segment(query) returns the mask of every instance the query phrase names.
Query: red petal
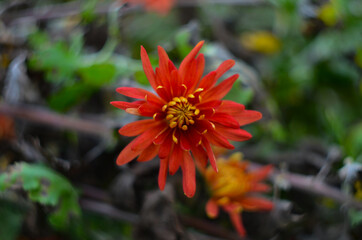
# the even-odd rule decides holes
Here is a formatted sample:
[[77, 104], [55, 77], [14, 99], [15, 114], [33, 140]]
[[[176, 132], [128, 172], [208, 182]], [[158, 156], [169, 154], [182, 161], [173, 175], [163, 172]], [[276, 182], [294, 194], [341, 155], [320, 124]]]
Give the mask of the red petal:
[[159, 155], [160, 158], [165, 158], [169, 156], [172, 151], [173, 147], [172, 134], [173, 133], [169, 134], [160, 146]]
[[168, 56], [165, 50], [160, 46], [158, 46], [159, 64], [159, 74], [163, 77], [159, 79], [162, 79], [161, 85], [169, 92], [170, 86], [171, 77], [170, 72], [171, 74], [169, 63], [170, 61]]
[[119, 131], [120, 134], [126, 136], [135, 136], [140, 134], [153, 127], [153, 126], [159, 124], [152, 119], [148, 119], [146, 120], [142, 120], [130, 123], [122, 127]]
[[[164, 16], [165, 15], [168, 13], [174, 4], [174, 0], [153, 0], [150, 1], [146, 1], [145, 8], [146, 6], [147, 11], [154, 11]], [[144, 2], [143, 0], [142, 3]], [[138, 0], [137, 2], [139, 2]]]
[[196, 105], [197, 108], [201, 110], [205, 108], [214, 108], [214, 109], [219, 107], [222, 103], [222, 101], [220, 100], [211, 100], [213, 101], [203, 102], [201, 103]]
[[222, 112], [227, 113], [233, 116], [233, 115], [242, 113], [245, 110], [245, 106], [241, 104], [228, 100], [223, 100], [221, 104], [217, 110], [217, 112]]
[[209, 141], [204, 137], [203, 136], [202, 143], [203, 145], [206, 150], [210, 163], [212, 167], [215, 171], [216, 172], [218, 172], [218, 169], [217, 168], [215, 156], [211, 148]]
[[[210, 131], [208, 130], [213, 130], [213, 125], [210, 121], [206, 120], [199, 120], [195, 122], [194, 127], [197, 132], [201, 135], [205, 134], [205, 132]], [[205, 131], [206, 129], [207, 131]]]
[[256, 197], [244, 197], [242, 198], [237, 200], [242, 206], [245, 209], [250, 211], [265, 210], [270, 210], [274, 207], [273, 202], [269, 201], [269, 200]]
[[144, 149], [132, 150], [132, 147], [133, 143], [137, 141], [137, 139], [141, 136], [139, 136], [129, 143], [121, 152], [118, 156], [116, 161], [117, 165], [121, 165], [125, 164], [129, 162], [139, 155], [142, 151]]
[[229, 216], [231, 220], [233, 225], [239, 234], [239, 235], [243, 237], [247, 234], [246, 233], [245, 229], [242, 223], [242, 221], [241, 214], [237, 212], [229, 212]]
[[189, 151], [191, 148], [190, 142], [186, 135], [186, 133], [181, 132], [180, 137], [180, 145], [181, 149], [185, 151]]
[[212, 87], [213, 87], [217, 80], [215, 77], [217, 73], [215, 72], [217, 71], [213, 71], [203, 77], [198, 87], [201, 88], [205, 89], [203, 90], [207, 90]]
[[262, 114], [260, 112], [251, 110], [244, 110], [244, 111], [239, 113], [233, 116], [235, 117], [235, 118], [241, 126], [254, 122], [261, 119], [262, 118]]
[[158, 124], [154, 126], [137, 137], [133, 142], [131, 146], [132, 150], [136, 151], [140, 149], [142, 149], [142, 150], [149, 146], [153, 141], [156, 136], [165, 128], [165, 123], [163, 122], [158, 122]]
[[217, 68], [216, 73], [217, 73], [215, 77], [216, 80], [218, 80], [224, 73], [230, 69], [235, 65], [235, 61], [230, 59], [228, 60], [227, 60], [220, 64], [221, 65]]
[[112, 104], [114, 106], [123, 110], [126, 110], [128, 108], [137, 108], [142, 104], [146, 102], [144, 101], [127, 102], [121, 101], [113, 101], [109, 103]]
[[226, 79], [218, 85], [217, 86], [212, 88], [205, 93], [204, 95], [200, 95], [204, 98], [204, 101], [208, 101], [214, 99], [222, 99], [231, 89], [234, 83], [238, 78], [239, 74], [235, 74], [230, 77]]
[[188, 92], [190, 91], [192, 86], [197, 84], [197, 80], [195, 79], [195, 75], [197, 68], [197, 61], [194, 59], [192, 59], [188, 65], [188, 66], [183, 73], [181, 72], [179, 73], [183, 74], [181, 76], [182, 83], [185, 84], [188, 90]]
[[150, 102], [146, 102], [138, 107], [138, 111], [140, 115], [147, 117], [153, 117], [154, 114], [161, 111], [161, 110], [160, 106]]
[[165, 185], [167, 176], [168, 162], [168, 157], [166, 158], [161, 158], [160, 161], [160, 165], [158, 179], [158, 183], [160, 190], [164, 190]]
[[140, 155], [137, 160], [137, 161], [142, 162], [148, 161], [154, 159], [152, 158], [156, 157], [160, 147], [159, 145], [151, 144], [140, 154]]
[[158, 86], [156, 90], [157, 94], [163, 99], [168, 102], [170, 99], [170, 97], [169, 90], [162, 86]]
[[141, 46], [141, 59], [143, 67], [145, 74], [154, 90], [156, 90], [156, 89], [158, 85], [156, 82], [155, 74], [154, 72], [151, 64], [147, 53], [143, 46]]
[[201, 110], [199, 115], [201, 116], [204, 115], [206, 119], [208, 119], [216, 113], [214, 112], [216, 112], [214, 108], [205, 108]]
[[254, 181], [260, 181], [264, 179], [270, 174], [273, 169], [273, 167], [272, 165], [269, 165], [262, 167], [257, 170], [248, 173], [248, 176], [249, 174], [251, 180]]
[[161, 72], [161, 70], [157, 67], [155, 71], [156, 71], [156, 78], [162, 88], [162, 92], [163, 91], [160, 96], [167, 102], [170, 100], [171, 96], [170, 84], [169, 80], [167, 80], [165, 75]]
[[181, 82], [179, 74], [177, 70], [175, 70], [171, 72], [171, 87], [170, 85], [171, 93], [172, 97], [177, 97], [181, 95], [182, 91], [180, 84]]
[[190, 142], [192, 146], [197, 146], [201, 144], [201, 139], [202, 135], [196, 131], [192, 126], [186, 133], [187, 135], [187, 137]]
[[215, 124], [215, 130], [228, 139], [235, 141], [244, 141], [249, 140], [252, 136], [251, 134], [244, 130], [239, 128], [231, 128], [223, 126], [219, 124]]
[[224, 126], [234, 128], [239, 128], [240, 126], [237, 120], [232, 116], [228, 114], [219, 112], [217, 112], [212, 115], [213, 116], [208, 117], [208, 120], [214, 122], [218, 123]]
[[212, 144], [216, 146], [222, 147], [224, 148], [231, 149], [231, 150], [235, 148], [232, 144], [230, 144], [228, 140], [220, 134], [214, 130], [210, 131], [208, 131], [205, 135], [205, 136], [210, 142]]
[[186, 69], [185, 70], [183, 77], [184, 77], [182, 82], [186, 85], [188, 90], [187, 93], [192, 93], [199, 82], [202, 76], [204, 70], [205, 62], [204, 56], [205, 55], [201, 54], [197, 56], [197, 58], [191, 61], [188, 68]]
[[169, 71], [169, 62], [170, 60], [165, 50], [160, 46], [158, 46], [159, 64], [160, 71], [167, 76], [168, 76], [170, 72]]
[[167, 126], [158, 136], [157, 135], [153, 141], [154, 144], [159, 145], [163, 143], [164, 143], [164, 142], [167, 138], [171, 134], [172, 129]]
[[270, 190], [270, 186], [266, 184], [262, 183], [254, 183], [256, 184], [252, 184], [250, 187], [250, 192], [268, 192]]
[[127, 87], [120, 87], [116, 89], [117, 92], [121, 94], [132, 98], [143, 99], [144, 99], [146, 95], [152, 95], [154, 94], [146, 90], [141, 88]]
[[205, 207], [206, 212], [208, 216], [208, 217], [212, 218], [216, 218], [218, 216], [219, 212], [219, 208], [217, 204], [214, 200], [210, 199], [207, 203]]
[[195, 165], [193, 160], [189, 152], [183, 152], [184, 158], [182, 162], [183, 183], [183, 187], [184, 193], [186, 196], [190, 198], [194, 196], [196, 189], [195, 169]]
[[196, 146], [198, 147], [191, 147], [191, 151], [194, 158], [195, 158], [196, 164], [196, 165], [202, 169], [204, 169], [206, 167], [208, 159], [208, 156], [205, 150], [200, 146]]
[[171, 60], [169, 60], [168, 64], [169, 68], [169, 72], [171, 72], [175, 70], [177, 70], [177, 69]]
[[203, 54], [199, 54], [197, 58], [196, 57], [197, 65], [197, 69], [195, 75], [194, 85], [191, 87], [193, 92], [193, 90], [199, 82], [203, 74], [205, 66], [205, 59]]
[[170, 156], [169, 167], [169, 171], [170, 175], [174, 175], [179, 168], [183, 160], [183, 151], [177, 143], [176, 145], [175, 143], [174, 148]]
[[179, 70], [182, 77], [183, 79], [183, 74], [185, 73], [187, 68], [188, 68], [190, 63], [196, 56], [202, 47], [204, 43], [204, 41], [200, 41], [193, 49], [184, 59], [180, 65]]

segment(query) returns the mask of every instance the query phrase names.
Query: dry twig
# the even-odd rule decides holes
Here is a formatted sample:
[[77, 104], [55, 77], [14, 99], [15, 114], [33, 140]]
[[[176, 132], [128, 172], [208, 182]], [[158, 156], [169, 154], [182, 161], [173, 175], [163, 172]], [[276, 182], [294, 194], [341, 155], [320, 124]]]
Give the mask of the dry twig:
[[59, 128], [73, 130], [79, 132], [95, 135], [102, 137], [106, 137], [110, 136], [112, 126], [97, 122], [73, 117], [60, 114], [52, 112], [48, 110], [43, 109], [25, 105], [11, 105], [2, 103], [4, 104], [0, 104], [0, 113], [16, 118]]

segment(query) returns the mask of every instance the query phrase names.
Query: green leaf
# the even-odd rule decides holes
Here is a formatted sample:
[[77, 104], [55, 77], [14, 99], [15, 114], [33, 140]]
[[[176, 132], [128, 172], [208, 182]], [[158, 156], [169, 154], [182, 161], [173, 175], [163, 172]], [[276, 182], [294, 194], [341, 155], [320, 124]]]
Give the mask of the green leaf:
[[100, 87], [106, 84], [111, 83], [114, 78], [116, 74], [116, 66], [111, 63], [97, 63], [88, 67], [84, 67], [79, 69], [79, 73], [81, 77], [87, 85], [90, 85], [96, 87]]
[[351, 127], [348, 133], [344, 143], [347, 153], [348, 154], [353, 157], [356, 158], [360, 155], [362, 154], [362, 123], [360, 123], [356, 125], [352, 127]]
[[43, 70], [47, 72], [47, 80], [54, 83], [69, 82], [74, 78], [74, 73], [78, 66], [80, 60], [78, 55], [74, 52], [70, 51], [69, 47], [63, 42], [58, 42], [52, 43], [43, 44], [42, 48], [36, 49], [30, 59], [30, 67], [37, 70]]
[[185, 58], [192, 49], [192, 47], [189, 43], [191, 36], [191, 32], [187, 29], [182, 29], [176, 34], [175, 39], [176, 47], [178, 51], [181, 58], [181, 59]]
[[145, 85], [150, 85], [150, 84], [146, 76], [143, 71], [139, 71], [135, 72], [134, 76], [136, 81], [140, 84]]
[[353, 209], [350, 209], [348, 212], [349, 217], [352, 227], [356, 227], [358, 225], [362, 223], [362, 211]]
[[1, 191], [3, 191], [10, 187], [15, 183], [21, 183], [24, 190], [28, 192], [29, 198], [33, 201], [46, 205], [55, 206], [56, 208], [49, 218], [54, 227], [61, 230], [67, 227], [70, 216], [79, 216], [81, 213], [78, 201], [78, 193], [67, 179], [45, 166], [41, 165], [22, 163], [20, 163], [13, 168], [10, 172], [1, 174], [0, 177], [0, 186], [2, 186]]
[[89, 86], [83, 83], [76, 83], [73, 85], [69, 86], [62, 89], [58, 92], [50, 97], [48, 101], [49, 106], [53, 109], [60, 112], [63, 112], [67, 110], [73, 106], [79, 103], [81, 100], [86, 99], [93, 93], [94, 89], [94, 87]]
[[0, 232], [1, 240], [13, 240], [17, 239], [18, 235], [21, 230], [21, 226], [22, 226], [26, 211], [25, 211], [24, 207], [21, 206], [12, 202], [6, 200], [0, 199], [0, 226], [1, 224]]

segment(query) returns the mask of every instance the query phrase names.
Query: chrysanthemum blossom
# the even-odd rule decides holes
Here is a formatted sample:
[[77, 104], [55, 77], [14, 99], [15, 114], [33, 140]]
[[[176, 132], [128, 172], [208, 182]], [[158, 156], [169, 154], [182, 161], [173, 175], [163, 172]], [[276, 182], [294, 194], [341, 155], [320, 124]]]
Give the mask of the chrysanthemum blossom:
[[268, 176], [272, 169], [271, 165], [266, 166], [252, 172], [247, 172], [248, 163], [242, 161], [242, 153], [235, 153], [227, 160], [218, 157], [217, 163], [220, 171], [217, 173], [209, 167], [206, 170], [204, 175], [207, 183], [209, 185], [212, 197], [206, 204], [206, 213], [211, 218], [217, 217], [219, 212], [219, 206], [228, 213], [233, 224], [238, 233], [242, 236], [245, 236], [246, 232], [242, 224], [241, 211], [267, 211], [273, 209], [273, 204], [271, 201], [262, 198], [256, 194], [261, 192], [265, 192], [269, 190], [269, 186], [259, 181], [261, 181]]
[[122, 2], [129, 3], [133, 5], [143, 5], [147, 11], [153, 11], [158, 13], [162, 15], [166, 15], [171, 9], [175, 2], [175, 0], [121, 0]]
[[185, 58], [178, 69], [174, 65], [169, 59], [163, 47], [158, 47], [159, 65], [154, 72], [145, 49], [141, 46], [141, 55], [144, 71], [153, 89], [158, 95], [140, 88], [122, 87], [117, 89], [117, 93], [140, 100], [132, 102], [124, 102], [120, 101], [110, 102], [114, 106], [124, 110], [128, 113], [151, 118], [134, 122], [126, 125], [119, 130], [120, 134], [126, 136], [139, 136], [124, 148], [116, 160], [118, 165], [126, 164], [138, 156], [137, 160], [141, 162], [150, 160], [158, 155], [160, 159], [160, 166], [158, 179], [159, 187], [163, 191], [168, 171], [172, 176], [181, 167], [183, 175], [183, 187], [185, 195], [192, 197], [196, 190], [195, 175], [195, 163], [200, 167], [206, 167], [209, 158], [213, 170], [217, 171], [216, 160], [210, 144], [230, 149], [234, 148], [228, 140], [241, 141], [250, 139], [251, 135], [239, 127], [255, 121], [263, 117], [258, 111], [245, 110], [244, 105], [222, 99], [230, 90], [238, 75], [232, 75], [216, 86], [217, 80], [234, 65], [234, 60], [228, 60], [222, 63], [217, 69], [202, 77], [205, 64], [204, 54], [198, 54], [204, 42], [198, 43], [195, 47]]

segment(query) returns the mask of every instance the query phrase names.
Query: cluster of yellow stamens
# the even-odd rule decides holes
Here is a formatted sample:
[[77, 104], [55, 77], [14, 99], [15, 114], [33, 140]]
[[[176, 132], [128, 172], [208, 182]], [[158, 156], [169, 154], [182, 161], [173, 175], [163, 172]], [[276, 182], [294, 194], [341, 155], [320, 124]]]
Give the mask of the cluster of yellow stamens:
[[200, 114], [200, 110], [198, 109], [189, 102], [187, 98], [183, 97], [175, 97], [167, 104], [163, 106], [162, 111], [166, 112], [166, 119], [168, 122], [170, 127], [173, 128], [177, 127], [181, 129], [186, 131], [188, 128], [188, 126], [194, 124], [195, 122], [193, 118]]

